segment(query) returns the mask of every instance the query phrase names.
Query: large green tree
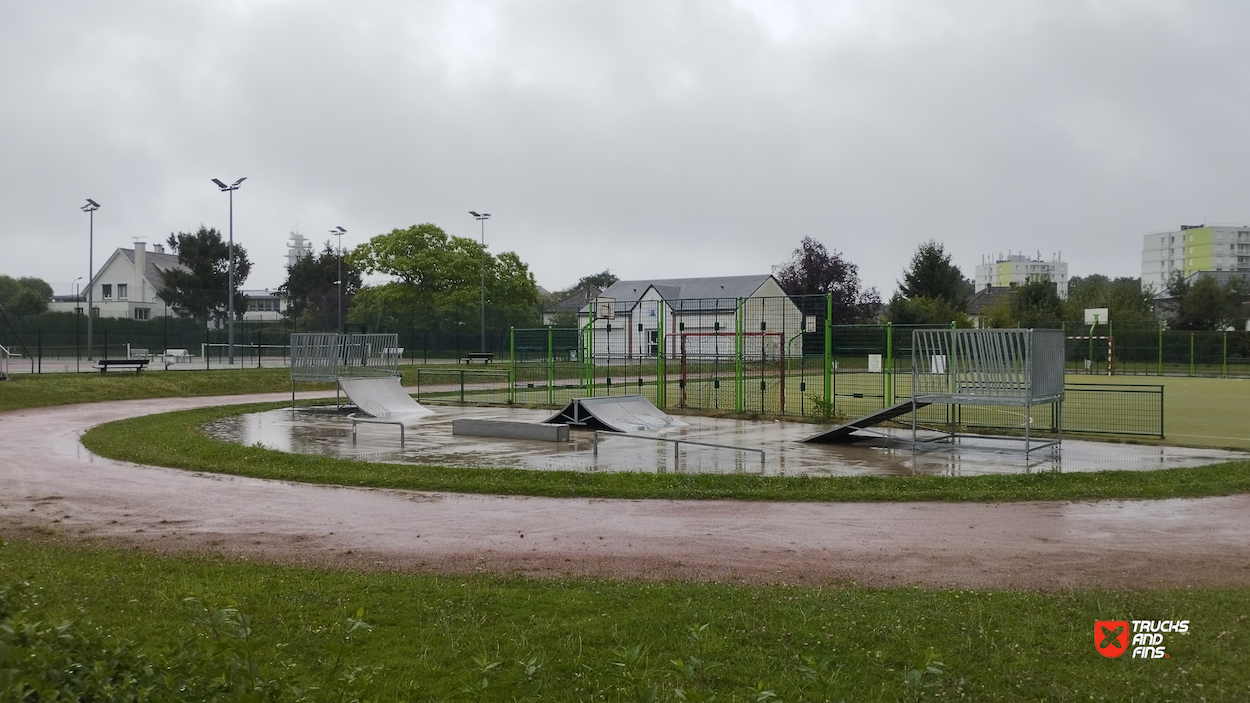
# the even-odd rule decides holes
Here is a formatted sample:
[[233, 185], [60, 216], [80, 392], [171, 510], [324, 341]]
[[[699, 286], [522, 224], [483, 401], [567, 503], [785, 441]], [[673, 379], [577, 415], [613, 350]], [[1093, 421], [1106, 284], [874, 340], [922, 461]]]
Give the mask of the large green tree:
[[862, 288], [857, 265], [843, 258], [839, 251], [830, 252], [821, 242], [805, 236], [787, 262], [774, 267], [774, 272], [783, 290], [790, 296], [813, 295], [828, 295], [832, 297], [833, 324], [852, 324], [867, 321], [876, 315], [880, 306], [880, 296], [875, 288]]
[[1058, 295], [1055, 283], [1046, 276], [1032, 278], [1021, 284], [1017, 285], [1010, 299], [1011, 314], [1018, 323], [1026, 325], [1057, 323], [1063, 319], [1064, 311], [1064, 302]]
[[1200, 276], [1191, 283], [1177, 272], [1169, 281], [1168, 292], [1175, 302], [1174, 310], [1168, 319], [1169, 327], [1180, 330], [1197, 330], [1244, 329], [1246, 317], [1244, 303], [1250, 296], [1250, 285], [1244, 277], [1232, 277], [1223, 285], [1212, 276]]
[[1139, 278], [1123, 277], [1112, 279], [1099, 273], [1086, 277], [1074, 277], [1069, 281], [1068, 296], [1065, 306], [1065, 319], [1069, 321], [1084, 322], [1084, 310], [1094, 308], [1107, 308], [1110, 320], [1117, 322], [1151, 322], [1155, 320], [1153, 291], [1147, 287], [1143, 289]]
[[[225, 320], [229, 305], [229, 271], [230, 247], [218, 230], [201, 225], [195, 233], [171, 233], [167, 240], [169, 248], [178, 255], [179, 261], [187, 270], [170, 270], [162, 273], [166, 288], [159, 294], [178, 313], [191, 316], [200, 321], [211, 319]], [[246, 301], [239, 291], [250, 272], [251, 264], [243, 247], [236, 243], [233, 248], [234, 260], [235, 318], [241, 318], [246, 309]]]
[[942, 243], [931, 240], [921, 244], [913, 256], [898, 285], [898, 290], [891, 299], [885, 310], [885, 318], [896, 324], [949, 324], [954, 321], [958, 326], [968, 326], [970, 322], [965, 313], [966, 303], [971, 290], [960, 269], [953, 264], [951, 255], [946, 252]]
[[383, 274], [395, 278], [391, 283], [363, 287], [355, 299], [351, 320], [381, 329], [414, 328], [435, 331], [454, 331], [463, 327], [474, 330], [480, 314], [481, 276], [485, 275], [486, 323], [490, 329], [503, 329], [510, 326], [535, 326], [539, 323], [537, 286], [528, 267], [515, 253], [506, 252], [494, 257], [472, 239], [449, 235], [438, 226], [426, 223], [377, 236], [353, 250], [347, 258], [363, 272]]
[[0, 275], [0, 304], [6, 312], [16, 318], [22, 318], [41, 313], [47, 310], [48, 302], [52, 297], [53, 293], [52, 287], [42, 279], [31, 277], [14, 278], [6, 275]]
[[959, 268], [953, 264], [951, 255], [945, 251], [943, 243], [931, 240], [920, 245], [903, 274], [903, 279], [899, 284], [899, 294], [908, 300], [922, 297], [945, 302], [956, 310], [963, 311], [969, 294], [967, 282]]
[[[287, 280], [279, 289], [288, 299], [287, 315], [297, 320], [299, 327], [312, 330], [328, 331], [337, 329], [340, 302], [344, 318], [348, 320], [354, 297], [361, 288], [362, 278], [358, 268], [351, 259], [346, 257], [340, 262], [338, 251], [327, 241], [324, 248], [319, 254], [308, 253], [298, 259], [288, 270]], [[341, 262], [342, 288], [338, 285]]]

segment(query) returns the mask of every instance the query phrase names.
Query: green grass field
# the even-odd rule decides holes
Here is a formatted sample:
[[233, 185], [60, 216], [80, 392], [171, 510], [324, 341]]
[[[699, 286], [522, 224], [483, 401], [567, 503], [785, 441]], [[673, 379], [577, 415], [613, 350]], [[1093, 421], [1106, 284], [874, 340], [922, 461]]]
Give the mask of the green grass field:
[[[481, 576], [437, 576], [346, 570], [316, 570], [266, 565], [213, 556], [179, 557], [65, 544], [46, 539], [0, 541], [0, 588], [25, 580], [36, 602], [7, 623], [0, 603], [0, 644], [18, 645], [0, 648], [0, 698], [14, 678], [55, 680], [36, 655], [58, 646], [53, 641], [41, 649], [5, 632], [28, 633], [35, 623], [75, 623], [72, 630], [93, 636], [92, 645], [75, 647], [62, 635], [58, 676], [70, 666], [63, 658], [78, 653], [84, 680], [102, 667], [120, 669], [129, 661], [112, 642], [129, 641], [160, 673], [197, 652], [203, 687], [218, 679], [238, 682], [213, 700], [264, 700], [254, 689], [273, 690], [273, 680], [306, 690], [307, 697], [280, 700], [340, 700], [326, 679], [352, 672], [351, 692], [379, 701], [712, 701], [769, 701], [830, 701], [1221, 701], [1250, 698], [1250, 627], [1247, 589], [1031, 592], [895, 589], [780, 584], [763, 587], [707, 583], [657, 583]], [[1190, 634], [1166, 639], [1168, 659], [1106, 659], [1095, 652], [1092, 640], [1094, 619], [1189, 619]], [[213, 625], [204, 619], [228, 606], [249, 618], [246, 639], [223, 616]], [[346, 648], [344, 625], [359, 612], [372, 631], [357, 631]], [[916, 680], [930, 652], [942, 666]]]

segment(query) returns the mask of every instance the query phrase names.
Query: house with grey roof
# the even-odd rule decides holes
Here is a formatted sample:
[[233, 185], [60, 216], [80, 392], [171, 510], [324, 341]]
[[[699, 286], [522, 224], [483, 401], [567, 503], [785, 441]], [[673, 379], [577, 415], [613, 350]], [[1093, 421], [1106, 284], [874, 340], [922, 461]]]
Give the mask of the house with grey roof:
[[594, 312], [592, 343], [594, 356], [601, 358], [655, 357], [663, 350], [668, 359], [713, 359], [733, 356], [739, 344], [744, 357], [750, 359], [781, 359], [790, 355], [801, 355], [802, 343], [795, 341], [804, 329], [805, 317], [771, 274], [673, 279], [652, 279], [619, 281], [601, 292], [595, 304], [579, 312], [579, 327], [587, 328]]
[[[162, 316], [170, 312], [159, 295], [165, 288], [163, 273], [170, 270], [187, 270], [178, 260], [177, 255], [166, 253], [163, 245], [155, 244], [151, 252], [147, 251], [145, 242], [136, 242], [133, 249], [116, 249], [89, 284], [92, 288], [92, 303], [96, 317], [125, 318], [144, 320]], [[67, 312], [83, 310], [88, 299], [87, 288], [77, 296], [57, 296], [49, 306], [49, 310]]]
[[576, 316], [580, 313], [588, 311], [588, 305], [599, 296], [602, 291], [598, 286], [588, 284], [575, 290], [571, 294], [542, 310], [542, 325], [549, 325], [554, 324], [559, 316]]

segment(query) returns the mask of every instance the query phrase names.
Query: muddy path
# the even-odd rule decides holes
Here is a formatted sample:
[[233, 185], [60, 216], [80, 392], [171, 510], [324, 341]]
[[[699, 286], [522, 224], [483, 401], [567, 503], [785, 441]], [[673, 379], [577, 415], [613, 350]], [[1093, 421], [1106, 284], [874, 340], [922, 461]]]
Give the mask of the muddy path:
[[168, 553], [215, 552], [280, 563], [437, 573], [513, 573], [536, 577], [575, 576], [635, 579], [679, 579], [742, 582], [854, 583], [873, 586], [984, 587], [1050, 590], [1087, 586], [1120, 587], [1250, 585], [1250, 494], [1200, 499], [992, 504], [922, 503], [825, 504], [712, 501], [553, 499], [329, 487], [206, 474], [117, 462], [92, 455], [78, 442], [82, 432], [96, 424], [144, 414], [215, 405], [280, 400], [290, 395], [155, 399], [33, 409], [0, 414], [0, 532], [14, 535], [51, 528], [68, 538], [136, 546]]

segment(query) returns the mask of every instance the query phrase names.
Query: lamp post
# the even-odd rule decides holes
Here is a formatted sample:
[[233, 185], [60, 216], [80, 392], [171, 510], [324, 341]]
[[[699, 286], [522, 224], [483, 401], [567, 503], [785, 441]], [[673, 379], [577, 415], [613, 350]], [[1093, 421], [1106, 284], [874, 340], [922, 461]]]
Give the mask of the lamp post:
[[247, 177], [242, 177], [230, 186], [215, 178], [212, 180], [222, 192], [229, 192], [229, 252], [228, 256], [229, 276], [228, 323], [228, 364], [232, 365], [234, 361], [234, 269], [233, 242], [233, 193]]
[[99, 209], [100, 205], [88, 197], [86, 205], [82, 206], [81, 210], [89, 213], [89, 273], [87, 278], [88, 300], [87, 319], [88, 319], [87, 342], [88, 360], [92, 360], [93, 338], [93, 326], [92, 322], [93, 302], [93, 281], [94, 277], [93, 260], [93, 229], [94, 211]]
[[76, 308], [75, 321], [75, 331], [76, 353], [75, 359], [76, 365], [76, 372], [80, 371], [80, 360], [81, 352], [79, 346], [79, 320], [81, 316], [81, 302], [78, 282], [84, 278], [80, 276], [72, 282], [74, 289], [74, 300]]
[[338, 304], [337, 327], [338, 334], [342, 335], [343, 331], [342, 312], [343, 283], [342, 276], [342, 252], [341, 237], [347, 232], [342, 226], [338, 226], [334, 229], [330, 230], [331, 234], [339, 238], [338, 245], [338, 273], [337, 288], [338, 292], [337, 299]]
[[480, 352], [486, 352], [485, 317], [485, 287], [484, 283], [485, 265], [484, 222], [491, 217], [490, 213], [484, 213], [480, 214], [474, 211], [470, 211], [470, 214], [481, 223], [481, 242], [482, 250], [480, 264], [480, 331], [481, 335]]

